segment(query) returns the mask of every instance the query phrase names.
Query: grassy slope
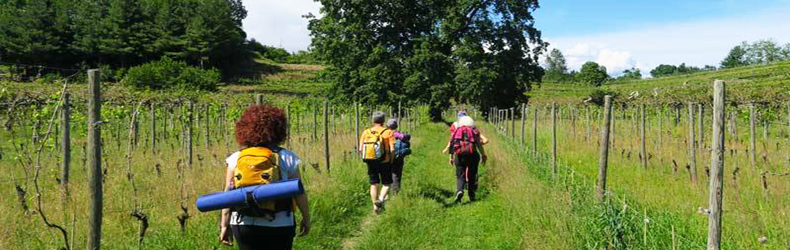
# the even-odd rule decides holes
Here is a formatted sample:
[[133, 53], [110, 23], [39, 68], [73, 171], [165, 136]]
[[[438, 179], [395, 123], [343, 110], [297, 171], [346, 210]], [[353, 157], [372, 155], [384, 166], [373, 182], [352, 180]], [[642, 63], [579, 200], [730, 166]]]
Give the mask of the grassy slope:
[[[712, 92], [712, 82], [717, 79], [724, 80], [728, 83], [728, 99], [741, 102], [752, 101], [767, 101], [790, 100], [790, 62], [781, 62], [776, 64], [744, 67], [740, 68], [658, 78], [629, 81], [613, 84], [604, 85], [601, 89], [617, 93], [622, 101], [627, 98], [631, 92], [636, 91], [641, 95], [636, 102], [661, 103], [694, 101], [701, 102], [710, 102], [709, 96]], [[546, 83], [529, 93], [535, 102], [540, 103], [556, 102], [561, 103], [580, 103], [596, 88], [581, 84]], [[654, 96], [654, 90], [658, 95]]]

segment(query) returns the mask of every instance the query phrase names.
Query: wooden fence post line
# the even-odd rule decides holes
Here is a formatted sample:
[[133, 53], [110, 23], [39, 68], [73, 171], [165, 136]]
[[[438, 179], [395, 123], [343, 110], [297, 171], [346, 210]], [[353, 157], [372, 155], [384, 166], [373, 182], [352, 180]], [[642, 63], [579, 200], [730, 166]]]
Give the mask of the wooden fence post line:
[[318, 114], [318, 107], [314, 106], [313, 107], [313, 120], [312, 139], [314, 140], [318, 140], [317, 133], [317, 126], [318, 122], [317, 118]]
[[70, 93], [64, 93], [63, 101], [62, 118], [62, 141], [61, 139], [62, 157], [63, 159], [61, 173], [61, 184], [63, 191], [64, 197], [68, 197], [69, 193], [68, 186], [70, 170], [71, 152], [70, 127], [71, 110], [70, 107]]
[[648, 165], [648, 157], [646, 147], [646, 123], [645, 104], [640, 105], [640, 113], [641, 117], [640, 122], [640, 128], [641, 148], [642, 162], [643, 168], [647, 169]]
[[520, 139], [521, 147], [524, 148], [525, 140], [525, 134], [524, 136], [525, 130], [525, 118], [527, 113], [526, 104], [522, 104], [521, 107], [521, 137]]
[[204, 137], [205, 141], [205, 147], [207, 148], [209, 147], [211, 143], [210, 136], [211, 135], [210, 130], [210, 120], [211, 122], [210, 114], [211, 106], [208, 104], [206, 104], [205, 107], [204, 121], [205, 131]]
[[538, 117], [539, 111], [539, 109], [540, 108], [536, 107], [532, 110], [534, 110], [533, 115], [533, 143], [532, 148], [534, 157], [538, 157], [537, 142], [537, 130]]
[[150, 117], [151, 121], [150, 125], [151, 139], [151, 152], [152, 154], [156, 154], [156, 147], [157, 139], [156, 132], [157, 134], [156, 125], [156, 105], [153, 101], [150, 104]]
[[587, 122], [586, 127], [586, 136], [585, 141], [591, 140], [592, 132], [592, 124], [591, 126], [592, 120], [591, 122], [592, 117], [589, 105], [586, 105], [585, 103], [585, 113]]
[[510, 110], [511, 130], [510, 136], [515, 139], [515, 116], [515, 107], [511, 107]]
[[552, 105], [551, 109], [552, 113], [552, 173], [554, 177], [556, 177], [557, 171], [557, 120], [556, 103], [555, 101]]
[[101, 162], [102, 149], [101, 142], [101, 130], [100, 126], [101, 120], [101, 75], [99, 70], [92, 69], [88, 71], [89, 90], [88, 117], [88, 144], [87, 148], [89, 180], [88, 191], [89, 201], [89, 219], [88, 250], [98, 250], [101, 246], [101, 236], [103, 201], [103, 196]]
[[606, 190], [607, 172], [608, 164], [609, 142], [609, 136], [611, 121], [612, 106], [611, 101], [611, 96], [607, 95], [604, 98], [604, 126], [601, 130], [600, 146], [599, 165], [599, 173], [597, 187], [597, 193], [599, 202], [604, 202], [606, 195]]
[[258, 105], [262, 105], [264, 101], [263, 94], [258, 94], [256, 95], [255, 104]]
[[756, 107], [755, 103], [751, 102], [749, 107], [750, 111], [750, 146], [749, 150], [750, 156], [750, 161], [753, 167], [757, 168], [756, 161], [757, 156], [756, 151]]
[[699, 106], [698, 111], [697, 118], [699, 121], [699, 129], [696, 131], [699, 131], [699, 142], [697, 146], [701, 149], [705, 149], [705, 104], [700, 103]]
[[[359, 145], [358, 145], [360, 138], [360, 117], [359, 104], [355, 102], [354, 104], [355, 112], [355, 121], [356, 119], [355, 126], [356, 136], [354, 140], [354, 147], [355, 151], [359, 151]], [[360, 156], [360, 152], [355, 155]]]
[[726, 87], [724, 82], [717, 79], [714, 83], [714, 98], [712, 122], [713, 128], [711, 151], [710, 182], [710, 190], [709, 203], [710, 209], [707, 248], [710, 250], [719, 250], [721, 246], [721, 226], [723, 187], [724, 150], [725, 128], [725, 109]]
[[693, 184], [697, 184], [697, 174], [695, 150], [696, 145], [695, 142], [696, 137], [695, 136], [695, 124], [694, 119], [695, 107], [694, 109], [695, 104], [693, 102], [689, 102], [688, 104], [689, 118], [688, 116], [689, 134], [688, 142], [689, 146], [689, 170], [691, 174], [691, 180]]
[[330, 173], [330, 164], [329, 133], [328, 125], [329, 119], [328, 120], [329, 111], [329, 102], [325, 100], [324, 105], [324, 143], [324, 147], [325, 161], [327, 173]]
[[617, 132], [616, 134], [617, 128], [617, 109], [616, 105], [612, 104], [612, 110], [610, 126], [610, 138], [611, 142], [610, 148], [616, 151], [616, 138]]
[[188, 113], [187, 138], [187, 162], [189, 167], [191, 168], [193, 163], [193, 147], [194, 123], [194, 102], [190, 100], [189, 102], [188, 100]]

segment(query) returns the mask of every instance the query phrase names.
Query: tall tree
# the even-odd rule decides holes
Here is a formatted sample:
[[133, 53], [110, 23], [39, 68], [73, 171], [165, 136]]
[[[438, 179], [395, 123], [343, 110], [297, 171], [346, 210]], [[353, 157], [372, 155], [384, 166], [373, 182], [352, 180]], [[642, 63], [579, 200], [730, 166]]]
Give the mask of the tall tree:
[[550, 72], [563, 73], [567, 73], [567, 67], [566, 60], [561, 51], [555, 48], [551, 50], [547, 57], [546, 61], [547, 67], [546, 69], [547, 73]]
[[329, 65], [329, 75], [333, 80], [332, 95], [337, 99], [370, 102], [392, 105], [401, 101], [408, 103], [430, 103], [433, 118], [438, 119], [442, 109], [448, 106], [452, 99], [477, 105], [486, 111], [489, 106], [507, 107], [526, 100], [525, 91], [542, 77], [543, 71], [538, 65], [538, 56], [545, 51], [546, 44], [540, 39], [540, 32], [535, 28], [532, 13], [538, 6], [537, 0], [519, 1], [497, 0], [450, 0], [400, 1], [374, 0], [366, 1], [344, 0], [321, 0], [323, 17], [319, 18], [309, 15], [314, 48]]
[[576, 76], [578, 81], [593, 85], [598, 86], [602, 85], [604, 81], [606, 81], [609, 77], [607, 73], [606, 67], [595, 62], [589, 61], [582, 65], [580, 72]]

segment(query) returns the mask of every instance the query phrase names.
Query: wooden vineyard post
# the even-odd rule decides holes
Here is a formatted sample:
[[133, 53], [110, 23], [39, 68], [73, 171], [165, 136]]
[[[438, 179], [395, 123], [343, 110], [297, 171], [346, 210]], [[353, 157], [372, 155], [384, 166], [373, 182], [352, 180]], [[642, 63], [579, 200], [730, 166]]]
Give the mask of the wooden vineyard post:
[[262, 105], [264, 103], [264, 99], [262, 94], [258, 94], [256, 95], [255, 104], [258, 105]]
[[526, 104], [522, 104], [521, 107], [521, 132], [520, 137], [521, 135], [520, 142], [522, 148], [523, 148], [525, 143], [525, 135], [524, 137], [525, 129], [525, 118], [527, 113]]
[[590, 140], [591, 140], [592, 133], [591, 116], [592, 118], [589, 105], [585, 105], [585, 114], [587, 122], [586, 125], [586, 134], [585, 141]]
[[646, 147], [646, 123], [645, 104], [640, 105], [640, 116], [641, 114], [640, 123], [640, 127], [641, 149], [641, 157], [643, 168], [647, 169], [648, 165], [648, 157]]
[[610, 148], [611, 148], [616, 151], [616, 138], [617, 132], [616, 134], [617, 122], [617, 109], [616, 105], [612, 104], [612, 110], [610, 126], [610, 136], [611, 142]]
[[513, 138], [515, 138], [515, 107], [511, 107], [510, 110], [511, 130], [510, 136]]
[[705, 149], [705, 105], [701, 103], [700, 103], [698, 108], [699, 112], [697, 115], [697, 120], [699, 120], [699, 129], [696, 130], [699, 131], [699, 142], [697, 146], [701, 149]]
[[608, 168], [609, 140], [609, 136], [611, 121], [612, 106], [611, 101], [611, 96], [607, 95], [604, 98], [604, 126], [601, 131], [600, 145], [599, 166], [599, 173], [597, 187], [597, 196], [599, 202], [604, 202], [606, 195], [607, 167]]
[[398, 103], [396, 119], [397, 119], [397, 123], [400, 127], [401, 122], [402, 108], [402, 103], [399, 101]]
[[291, 110], [291, 106], [289, 103], [286, 107], [285, 112], [286, 110], [286, 124], [287, 124], [286, 128], [287, 140], [286, 139], [287, 148], [294, 149], [292, 148], [291, 139], [292, 136], [291, 131], [291, 123], [292, 119]]
[[61, 178], [61, 185], [64, 196], [64, 198], [69, 196], [68, 186], [70, 170], [71, 152], [70, 122], [71, 117], [70, 100], [70, 93], [64, 93], [63, 99], [62, 120], [62, 137], [61, 144], [63, 163], [62, 161]]
[[92, 69], [88, 71], [89, 92], [88, 115], [88, 140], [87, 151], [88, 163], [88, 177], [89, 215], [88, 250], [98, 250], [101, 246], [101, 232], [103, 211], [103, 196], [101, 162], [102, 149], [101, 142], [101, 130], [100, 126], [101, 120], [101, 75], [98, 69]]
[[210, 138], [210, 123], [211, 119], [210, 118], [210, 114], [211, 106], [208, 104], [206, 104], [205, 107], [204, 121], [205, 131], [204, 137], [205, 141], [205, 147], [208, 149], [211, 143]]
[[156, 125], [156, 105], [153, 101], [150, 104], [150, 117], [151, 121], [150, 125], [151, 139], [151, 152], [152, 154], [156, 154], [156, 147], [157, 139], [156, 132], [157, 134]]
[[756, 149], [756, 107], [755, 103], [750, 103], [749, 110], [750, 108], [750, 146], [749, 150], [750, 156], [750, 160], [752, 167], [757, 167], [756, 162], [756, 156], [757, 158]]
[[329, 132], [328, 125], [329, 121], [328, 117], [329, 113], [329, 102], [325, 100], [324, 105], [324, 118], [323, 116], [324, 122], [324, 146], [325, 162], [327, 173], [330, 173], [330, 161], [329, 140]]
[[187, 133], [186, 137], [187, 141], [187, 163], [190, 168], [193, 166], [193, 135], [194, 131], [193, 130], [194, 106], [194, 102], [190, 100], [189, 102], [188, 100], [188, 118]]
[[533, 115], [533, 142], [532, 146], [533, 154], [536, 158], [538, 156], [537, 143], [537, 127], [538, 119], [539, 109], [540, 108], [536, 107], [532, 110], [534, 110]]
[[[358, 145], [360, 138], [360, 116], [359, 105], [358, 103], [354, 103], [355, 113], [355, 121], [356, 119], [355, 126], [356, 136], [354, 140], [354, 147], [355, 151], [359, 151], [359, 145]], [[361, 156], [359, 152], [356, 156]]]
[[663, 146], [664, 124], [664, 113], [663, 106], [658, 108], [659, 110], [659, 133], [659, 148], [664, 148], [661, 146]]
[[552, 117], [552, 173], [554, 177], [556, 177], [557, 171], [557, 120], [556, 103], [552, 103], [552, 109], [551, 107]]
[[689, 169], [691, 176], [691, 180], [693, 184], [697, 184], [697, 176], [695, 148], [696, 147], [695, 140], [696, 139], [695, 134], [695, 128], [694, 117], [695, 107], [694, 109], [695, 104], [689, 101], [688, 105], [689, 115], [688, 119], [689, 131], [689, 136], [688, 140], [689, 148]]
[[719, 250], [721, 246], [721, 221], [722, 211], [723, 189], [724, 147], [725, 131], [725, 106], [726, 90], [725, 83], [719, 79], [714, 82], [714, 98], [712, 122], [713, 126], [712, 135], [710, 177], [710, 192], [709, 203], [710, 209], [708, 233], [707, 249], [712, 250]]
[[317, 118], [318, 114], [318, 108], [314, 106], [313, 109], [313, 120], [312, 139], [314, 140], [318, 140], [317, 133], [317, 126], [318, 122]]

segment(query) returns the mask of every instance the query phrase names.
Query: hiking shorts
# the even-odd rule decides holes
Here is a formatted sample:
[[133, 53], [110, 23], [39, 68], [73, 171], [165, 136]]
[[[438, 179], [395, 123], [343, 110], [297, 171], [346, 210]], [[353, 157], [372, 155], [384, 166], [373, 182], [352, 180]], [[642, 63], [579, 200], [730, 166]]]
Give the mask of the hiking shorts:
[[392, 176], [392, 168], [391, 163], [376, 163], [368, 162], [367, 167], [370, 184], [378, 184], [389, 185], [393, 183]]

